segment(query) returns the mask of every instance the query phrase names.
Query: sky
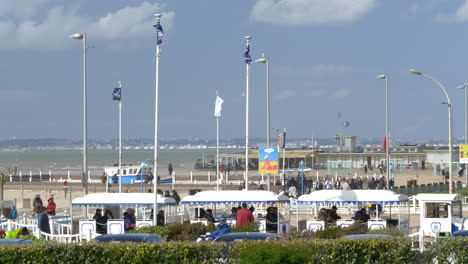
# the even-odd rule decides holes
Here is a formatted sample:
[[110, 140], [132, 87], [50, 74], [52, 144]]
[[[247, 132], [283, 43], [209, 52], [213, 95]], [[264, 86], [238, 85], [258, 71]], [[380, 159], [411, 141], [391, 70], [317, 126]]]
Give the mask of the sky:
[[[254, 0], [232, 1], [209, 0], [193, 1], [88, 0], [74, 1], [40, 0], [0, 0], [0, 123], [0, 139], [23, 138], [83, 138], [83, 53], [81, 41], [67, 38], [71, 33], [87, 32], [88, 50], [88, 138], [116, 138], [118, 134], [118, 104], [112, 100], [112, 89], [123, 81], [123, 138], [152, 138], [154, 134], [155, 84], [155, 13], [163, 14], [161, 21], [165, 33], [160, 60], [159, 131], [160, 138], [216, 138], [214, 107], [217, 90], [224, 101], [220, 121], [220, 137], [225, 138], [241, 138], [245, 136], [246, 68], [243, 58], [246, 44], [244, 36], [252, 36], [250, 49], [253, 60], [264, 54], [270, 59], [271, 128], [286, 128], [290, 137], [320, 138], [333, 137], [341, 130], [342, 134], [363, 137], [383, 137], [385, 133], [385, 80], [374, 78], [380, 74], [388, 74], [390, 135], [399, 138], [448, 138], [448, 110], [444, 93], [436, 83], [423, 77], [409, 74], [409, 69], [415, 69], [440, 81], [447, 90], [452, 102], [454, 137], [464, 136], [464, 91], [455, 87], [468, 81], [468, 0], [394, 0]], [[264, 64], [252, 63], [250, 74], [250, 137], [266, 137], [266, 68]], [[349, 121], [350, 127], [340, 127], [343, 121]]]

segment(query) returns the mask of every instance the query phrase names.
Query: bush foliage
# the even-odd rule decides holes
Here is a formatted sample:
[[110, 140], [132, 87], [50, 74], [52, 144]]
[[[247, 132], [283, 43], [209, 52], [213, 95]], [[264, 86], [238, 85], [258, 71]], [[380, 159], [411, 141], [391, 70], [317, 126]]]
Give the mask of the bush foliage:
[[447, 263], [451, 260], [457, 260], [452, 263], [467, 263], [468, 257], [465, 248], [466, 241], [447, 239], [434, 248], [434, 253], [429, 251], [422, 254], [411, 249], [411, 241], [404, 238], [396, 238], [392, 239], [345, 239], [325, 240], [321, 239], [305, 240], [296, 240], [283, 242], [273, 241], [253, 241], [230, 244], [214, 243], [170, 242], [160, 243], [104, 243], [62, 244], [47, 242], [37, 243], [29, 246], [10, 246], [0, 247], [1, 263], [98, 263], [130, 263], [134, 264], [143, 263], [217, 263], [227, 261], [231, 263], [360, 263], [424, 263], [436, 256], [440, 263]]

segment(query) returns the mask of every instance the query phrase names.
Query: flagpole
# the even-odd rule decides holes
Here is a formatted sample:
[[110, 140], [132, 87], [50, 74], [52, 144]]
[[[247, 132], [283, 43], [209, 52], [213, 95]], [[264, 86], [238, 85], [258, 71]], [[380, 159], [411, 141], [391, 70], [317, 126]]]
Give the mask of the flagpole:
[[[120, 96], [119, 103], [119, 172], [120, 176], [119, 179], [119, 193], [123, 192], [122, 191], [122, 148], [122, 101], [121, 103], [122, 98]], [[122, 81], [119, 81], [119, 87], [121, 90], [122, 86]]]
[[[250, 63], [246, 61], [246, 136], [245, 140], [246, 140], [245, 150], [246, 154], [245, 161], [245, 189], [248, 190], [248, 180], [249, 164], [248, 160], [249, 150], [249, 81]], [[249, 36], [245, 36], [246, 41], [247, 43], [248, 48], [249, 46], [251, 37]]]
[[[216, 187], [218, 192], [219, 190], [219, 115], [216, 115], [216, 138], [217, 136], [216, 145], [217, 143], [216, 152], [216, 179], [217, 180]], [[219, 92], [217, 90], [216, 94], [218, 98], [219, 95]]]
[[[285, 143], [281, 144], [284, 145], [283, 150], [283, 162], [282, 167], [283, 171], [282, 178], [282, 184], [284, 187], [285, 179], [285, 160], [286, 150]], [[284, 128], [283, 136], [281, 137], [283, 137], [282, 142], [285, 142], [285, 138], [286, 128]]]
[[[157, 194], [158, 174], [157, 170], [158, 164], [158, 118], [159, 112], [158, 114], [159, 94], [159, 64], [160, 52], [161, 52], [159, 44], [156, 47], [156, 69], [155, 76], [156, 74], [155, 83], [155, 123], [154, 146], [154, 155], [153, 168], [154, 176], [153, 180], [154, 190], [154, 194], [153, 217], [153, 225], [156, 226], [157, 224]], [[162, 14], [154, 14], [157, 20], [157, 24], [159, 24]]]

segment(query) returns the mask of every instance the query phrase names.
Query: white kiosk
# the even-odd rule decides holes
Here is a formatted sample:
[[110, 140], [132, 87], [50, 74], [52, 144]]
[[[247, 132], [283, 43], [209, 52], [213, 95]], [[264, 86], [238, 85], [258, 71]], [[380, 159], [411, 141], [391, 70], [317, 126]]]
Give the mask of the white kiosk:
[[[259, 232], [266, 232], [266, 219], [264, 218], [265, 214], [262, 215], [262, 218], [258, 218], [256, 214], [257, 212], [261, 212], [265, 213], [267, 207], [278, 206], [278, 218], [280, 218], [279, 210], [285, 203], [289, 203], [289, 199], [287, 196], [269, 191], [261, 190], [247, 190], [235, 191], [227, 190], [225, 191], [204, 191], [196, 193], [196, 194], [184, 197], [181, 203], [184, 207], [184, 211], [187, 211], [191, 222], [202, 222], [206, 224], [206, 219], [196, 218], [200, 215], [196, 212], [202, 207], [213, 209], [215, 215], [219, 213], [229, 214], [231, 207], [235, 207], [239, 206], [244, 202], [255, 207], [254, 217], [260, 225]], [[278, 229], [278, 233], [286, 233], [290, 231], [289, 221], [278, 219], [279, 224]], [[228, 223], [234, 224], [236, 220], [228, 219]]]
[[[409, 219], [405, 220], [401, 219], [401, 203], [408, 203], [408, 198], [406, 195], [398, 194], [394, 192], [386, 190], [320, 190], [298, 197], [298, 204], [310, 205], [309, 215], [307, 219], [302, 221], [302, 226], [299, 222], [299, 211], [297, 212], [298, 216], [298, 226], [314, 231], [325, 228], [325, 222], [316, 218], [318, 214], [318, 209], [323, 207], [328, 208], [334, 205], [342, 209], [346, 209], [350, 212], [352, 204], [354, 209], [365, 206], [365, 204], [380, 204], [383, 208], [382, 212], [388, 213], [385, 218], [377, 213], [375, 218], [371, 218], [368, 222], [368, 229], [379, 229], [386, 228], [389, 221], [396, 222], [397, 219], [391, 219], [392, 215], [392, 208], [397, 209], [398, 213], [398, 226], [401, 228], [409, 228]], [[337, 226], [347, 227], [354, 223], [354, 219], [341, 219], [336, 222]], [[311, 218], [311, 214], [315, 211], [315, 218]]]
[[[107, 232], [113, 234], [124, 233], [124, 222], [122, 219], [122, 211], [129, 207], [135, 207], [143, 209], [152, 208], [154, 204], [154, 193], [95, 193], [73, 199], [72, 203], [72, 207], [85, 207], [85, 215], [79, 222], [78, 232], [84, 237], [88, 239], [92, 238], [96, 236], [96, 224], [95, 220], [89, 220], [94, 212], [89, 212], [89, 208], [103, 208], [110, 209], [114, 215], [114, 219], [107, 222]], [[174, 199], [170, 197], [164, 197], [158, 193], [157, 202], [158, 200], [158, 207], [162, 207], [166, 208], [177, 205]], [[152, 221], [148, 219], [145, 213], [146, 210], [141, 210], [141, 215], [138, 215], [138, 209], [136, 217], [137, 217], [136, 226], [141, 227], [147, 225], [152, 225]], [[166, 213], [164, 217], [168, 217]]]
[[419, 202], [420, 206], [420, 232], [421, 237], [429, 236], [436, 237], [442, 237], [449, 236], [455, 232], [461, 230], [468, 230], [468, 218], [463, 218], [463, 207], [462, 209], [463, 196], [459, 194], [431, 194], [427, 193], [425, 194], [420, 194], [416, 195], [416, 198]]

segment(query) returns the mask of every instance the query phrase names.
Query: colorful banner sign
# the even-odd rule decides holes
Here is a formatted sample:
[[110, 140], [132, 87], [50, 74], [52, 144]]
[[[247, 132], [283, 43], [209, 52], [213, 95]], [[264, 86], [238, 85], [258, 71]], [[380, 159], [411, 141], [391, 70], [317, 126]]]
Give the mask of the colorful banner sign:
[[460, 145], [459, 148], [459, 162], [467, 164], [468, 162], [468, 145]]
[[259, 155], [258, 159], [259, 163], [259, 174], [277, 174], [278, 172], [279, 151], [279, 147], [259, 147]]

